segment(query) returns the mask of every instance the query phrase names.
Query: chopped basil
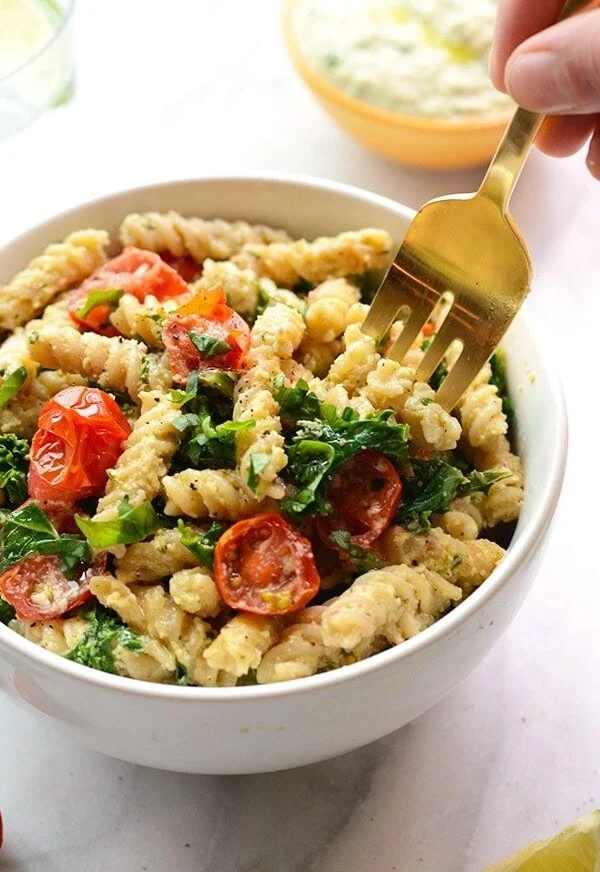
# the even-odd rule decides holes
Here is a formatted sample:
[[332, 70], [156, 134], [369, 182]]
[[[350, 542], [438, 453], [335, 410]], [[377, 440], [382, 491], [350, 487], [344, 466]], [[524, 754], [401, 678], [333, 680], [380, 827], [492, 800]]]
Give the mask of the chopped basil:
[[250, 454], [250, 467], [248, 475], [247, 483], [251, 490], [256, 493], [260, 479], [260, 474], [269, 464], [271, 457], [269, 454], [258, 452]]
[[382, 564], [381, 560], [376, 552], [368, 550], [356, 545], [351, 542], [351, 535], [349, 531], [344, 529], [338, 529], [330, 532], [328, 537], [333, 544], [344, 551], [348, 560], [356, 572], [363, 573], [375, 569], [381, 568]]
[[13, 606], [0, 597], [0, 623], [7, 625], [10, 621], [14, 619], [15, 615], [15, 611]]
[[117, 672], [114, 659], [114, 649], [118, 643], [127, 650], [138, 653], [143, 652], [143, 644], [141, 638], [121, 621], [114, 613], [96, 603], [89, 611], [84, 614], [88, 622], [85, 635], [81, 642], [66, 655], [68, 659], [91, 668], [114, 674]]
[[147, 500], [135, 507], [130, 506], [129, 498], [125, 497], [119, 505], [117, 518], [107, 521], [97, 521], [81, 516], [76, 516], [75, 521], [91, 546], [97, 549], [104, 549], [119, 544], [130, 544], [142, 541], [155, 532], [159, 525], [159, 519], [151, 503]]
[[439, 389], [441, 385], [448, 375], [448, 367], [444, 360], [442, 360], [435, 369], [429, 380], [429, 384], [435, 392]]
[[300, 277], [292, 289], [293, 292], [299, 295], [307, 294], [316, 287], [316, 284], [302, 277]]
[[4, 521], [0, 537], [0, 572], [32, 555], [50, 555], [59, 557], [61, 569], [67, 577], [73, 577], [78, 566], [91, 560], [92, 554], [86, 541], [74, 535], [68, 534], [60, 535], [36, 502], [31, 502], [7, 515]]
[[234, 468], [236, 463], [236, 434], [241, 431], [253, 428], [256, 424], [254, 420], [238, 421], [226, 421], [214, 426], [210, 414], [199, 416], [192, 413], [187, 413], [175, 419], [174, 424], [180, 430], [187, 431], [187, 435], [180, 448], [177, 458], [196, 468]]
[[188, 669], [179, 661], [176, 661], [176, 683], [181, 686], [187, 686], [189, 683]]
[[204, 359], [209, 359], [226, 354], [232, 350], [232, 346], [226, 341], [213, 336], [208, 333], [198, 333], [194, 331], [189, 331], [188, 334], [190, 339], [195, 347]]
[[493, 483], [509, 477], [510, 473], [507, 469], [493, 469], [489, 470], [481, 471], [474, 470], [466, 475], [467, 480], [460, 485], [458, 490], [459, 496], [464, 496], [476, 492], [481, 492], [486, 493]]
[[4, 379], [0, 385], [0, 409], [4, 407], [20, 390], [27, 379], [28, 375], [27, 370], [24, 366], [20, 366], [7, 376]]
[[372, 302], [382, 282], [383, 275], [381, 271], [372, 271], [352, 276], [351, 281], [360, 289], [360, 294], [361, 302], [369, 304]]
[[100, 289], [90, 291], [82, 306], [76, 312], [77, 317], [84, 320], [91, 311], [100, 306], [108, 306], [111, 310], [115, 309], [118, 302], [125, 292], [122, 289], [114, 288], [108, 289]]
[[192, 552], [206, 568], [212, 569], [215, 545], [225, 529], [225, 525], [218, 522], [213, 522], [207, 531], [201, 533], [197, 533], [191, 528], [185, 525], [183, 521], [179, 518], [178, 525], [182, 544]]
[[332, 446], [322, 441], [303, 439], [290, 449], [288, 453], [289, 459], [288, 471], [294, 484], [298, 489], [294, 495], [281, 501], [281, 507], [291, 515], [303, 515], [310, 508], [320, 514], [327, 514], [332, 510], [324, 495], [319, 495], [319, 488], [332, 467], [335, 460], [335, 451]]
[[0, 490], [4, 493], [5, 503], [12, 507], [21, 504], [27, 497], [27, 487], [26, 480], [28, 464], [29, 445], [27, 441], [9, 433], [0, 436]]

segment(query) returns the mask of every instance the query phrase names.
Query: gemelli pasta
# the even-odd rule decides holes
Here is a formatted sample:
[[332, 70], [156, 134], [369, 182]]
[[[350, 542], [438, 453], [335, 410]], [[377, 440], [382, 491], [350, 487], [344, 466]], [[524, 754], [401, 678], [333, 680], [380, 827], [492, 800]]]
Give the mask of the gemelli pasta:
[[111, 240], [104, 230], [81, 230], [50, 246], [0, 289], [0, 620], [32, 643], [85, 666], [139, 680], [219, 688], [298, 679], [346, 666], [410, 639], [455, 608], [493, 573], [523, 502], [524, 474], [511, 440], [514, 412], [507, 390], [501, 351], [491, 357], [451, 415], [436, 402], [436, 390], [456, 358], [451, 351], [428, 383], [417, 381], [416, 367], [445, 314], [442, 305], [400, 364], [385, 355], [403, 325], [394, 323], [389, 336], [376, 341], [360, 329], [368, 309], [368, 293], [391, 258], [394, 246], [387, 232], [367, 227], [309, 241], [270, 226], [184, 216], [173, 211], [125, 215], [117, 237], [124, 250], [110, 261], [104, 252]]

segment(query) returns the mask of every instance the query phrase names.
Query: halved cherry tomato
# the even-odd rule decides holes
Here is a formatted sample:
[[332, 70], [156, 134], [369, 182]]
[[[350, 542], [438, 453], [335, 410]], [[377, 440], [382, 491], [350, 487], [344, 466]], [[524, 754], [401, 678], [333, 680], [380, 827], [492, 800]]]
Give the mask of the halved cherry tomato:
[[114, 466], [122, 450], [123, 443], [131, 432], [131, 427], [114, 399], [101, 390], [82, 386], [74, 386], [62, 390], [43, 406], [38, 419], [38, 428], [32, 440], [28, 478], [29, 495], [34, 499], [55, 502], [73, 502], [86, 497], [101, 495], [105, 487], [108, 469]]
[[170, 266], [175, 269], [184, 281], [190, 283], [195, 281], [202, 275], [202, 265], [197, 262], [191, 257], [187, 256], [177, 257], [166, 251], [160, 252], [161, 259], [165, 261]]
[[[246, 321], [226, 304], [225, 292], [221, 287], [198, 294], [166, 320], [162, 334], [166, 350], [168, 362], [173, 374], [173, 379], [176, 383], [185, 384], [191, 372], [214, 368], [229, 370], [239, 370], [243, 367], [244, 359], [250, 344], [250, 330]], [[226, 343], [230, 350], [223, 352], [203, 355], [190, 338], [190, 331], [198, 336], [207, 335], [211, 338]]]
[[338, 529], [347, 530], [351, 535], [350, 543], [366, 548], [372, 545], [382, 534], [392, 521], [400, 501], [402, 490], [401, 481], [393, 465], [384, 455], [372, 450], [364, 450], [342, 465], [332, 479], [328, 489], [328, 496], [334, 506], [333, 515], [317, 519], [317, 530], [324, 543], [332, 549], [338, 549], [328, 536], [331, 532]]
[[176, 297], [188, 291], [188, 286], [181, 276], [156, 253], [128, 246], [121, 254], [100, 267], [91, 275], [70, 295], [69, 312], [76, 324], [82, 328], [110, 336], [117, 336], [117, 330], [108, 322], [111, 309], [108, 304], [98, 305], [82, 318], [78, 315], [91, 290], [118, 289], [135, 296], [142, 302], [149, 293], [160, 300]]
[[55, 619], [74, 609], [90, 598], [89, 580], [105, 571], [107, 559], [106, 554], [102, 553], [95, 557], [91, 564], [82, 570], [78, 579], [72, 581], [66, 578], [60, 567], [60, 559], [55, 556], [34, 555], [26, 558], [9, 569], [0, 578], [0, 590], [3, 598], [13, 606], [18, 617], [24, 620], [43, 621]]
[[216, 545], [214, 561], [214, 578], [221, 597], [230, 606], [246, 612], [268, 615], [283, 615], [302, 609], [319, 591], [320, 579], [315, 564], [310, 542], [296, 531], [278, 514], [262, 514], [236, 523], [221, 536]]
[[425, 324], [422, 330], [422, 333], [425, 338], [428, 338], [432, 336], [435, 330], [434, 322], [430, 321]]

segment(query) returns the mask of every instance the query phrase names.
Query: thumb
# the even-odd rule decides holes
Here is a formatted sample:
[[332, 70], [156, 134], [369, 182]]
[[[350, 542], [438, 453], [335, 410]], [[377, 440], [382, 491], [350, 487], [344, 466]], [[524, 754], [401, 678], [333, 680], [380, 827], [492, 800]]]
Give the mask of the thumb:
[[517, 103], [532, 111], [554, 114], [587, 114], [600, 112], [600, 10], [594, 10], [563, 21], [531, 37], [515, 50], [507, 62], [505, 73], [505, 87]]

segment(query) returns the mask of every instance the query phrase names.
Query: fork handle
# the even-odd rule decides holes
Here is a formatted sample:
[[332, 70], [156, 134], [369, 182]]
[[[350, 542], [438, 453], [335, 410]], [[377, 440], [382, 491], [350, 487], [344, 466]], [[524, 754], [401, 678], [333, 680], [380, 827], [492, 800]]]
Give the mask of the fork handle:
[[[519, 107], [515, 112], [502, 138], [479, 189], [478, 194], [494, 201], [506, 213], [512, 193], [533, 144], [543, 122], [545, 116]], [[576, 13], [585, 11], [598, 5], [598, 0], [567, 0], [558, 19], [560, 21]]]

